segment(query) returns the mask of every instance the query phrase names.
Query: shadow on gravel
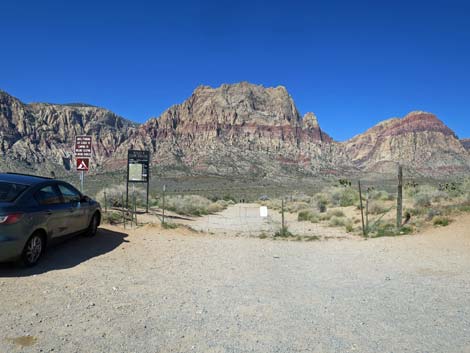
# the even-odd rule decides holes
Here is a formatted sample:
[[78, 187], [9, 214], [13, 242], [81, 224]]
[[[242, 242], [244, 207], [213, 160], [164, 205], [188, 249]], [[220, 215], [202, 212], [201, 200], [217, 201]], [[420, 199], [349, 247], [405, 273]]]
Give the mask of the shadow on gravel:
[[31, 268], [25, 268], [16, 263], [8, 263], [0, 264], [0, 277], [25, 277], [45, 273], [51, 271], [65, 269], [74, 267], [85, 261], [112, 251], [124, 242], [128, 242], [125, 238], [129, 235], [127, 234], [100, 228], [95, 237], [89, 238], [80, 235], [62, 240], [48, 248], [44, 256], [36, 266]]

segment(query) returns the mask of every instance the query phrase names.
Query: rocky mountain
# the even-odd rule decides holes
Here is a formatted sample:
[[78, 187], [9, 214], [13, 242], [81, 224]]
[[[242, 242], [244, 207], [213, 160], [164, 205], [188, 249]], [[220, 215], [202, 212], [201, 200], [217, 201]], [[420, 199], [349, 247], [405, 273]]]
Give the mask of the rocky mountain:
[[131, 122], [105, 109], [81, 104], [63, 105], [39, 103], [26, 104], [0, 90], [0, 153], [2, 157], [0, 167], [7, 169], [44, 168], [48, 170], [66, 170], [71, 168], [74, 140], [76, 135], [93, 135], [93, 149], [95, 157], [95, 164], [99, 166], [113, 156], [117, 148], [126, 141], [130, 133], [137, 128], [137, 124]]
[[470, 139], [462, 139], [461, 142], [464, 147], [467, 151], [470, 151]]
[[128, 148], [149, 149], [155, 165], [160, 169], [181, 170], [189, 174], [204, 174], [228, 176], [247, 176], [261, 178], [274, 178], [278, 176], [351, 175], [361, 171], [376, 172], [395, 170], [397, 161], [431, 177], [470, 171], [470, 154], [464, 149], [465, 141], [459, 141], [454, 133], [432, 114], [423, 112], [412, 112], [402, 119], [396, 118], [388, 120], [345, 142], [336, 142], [321, 129], [317, 117], [312, 113], [300, 114], [292, 98], [284, 87], [268, 88], [244, 82], [214, 88], [200, 85], [184, 103], [172, 106], [159, 117], [148, 120], [145, 124], [137, 125], [105, 109], [81, 104], [60, 105], [39, 103], [26, 104], [0, 90], [0, 165], [1, 169], [38, 168], [62, 171], [70, 168], [74, 137], [79, 134], [93, 135], [94, 170], [116, 170], [124, 167]]
[[444, 175], [458, 173], [463, 173], [469, 170], [470, 160], [464, 148], [454, 132], [434, 115], [426, 112], [416, 111], [408, 114], [403, 119], [395, 118], [387, 120], [375, 126], [364, 133], [353, 138], [343, 144], [346, 153], [357, 168], [367, 171], [385, 171], [399, 162], [426, 175]]
[[334, 146], [330, 137], [322, 131], [315, 116], [309, 112], [303, 119], [285, 87], [267, 88], [246, 83], [231, 85], [224, 85], [218, 88], [202, 86], [196, 89], [190, 98], [181, 104], [171, 107], [161, 117], [152, 119], [140, 127], [129, 139], [129, 145], [135, 148], [151, 148], [156, 162], [160, 165], [169, 165], [178, 164], [196, 172], [226, 175], [236, 174], [264, 175], [300, 172], [319, 172], [325, 169], [334, 169]]

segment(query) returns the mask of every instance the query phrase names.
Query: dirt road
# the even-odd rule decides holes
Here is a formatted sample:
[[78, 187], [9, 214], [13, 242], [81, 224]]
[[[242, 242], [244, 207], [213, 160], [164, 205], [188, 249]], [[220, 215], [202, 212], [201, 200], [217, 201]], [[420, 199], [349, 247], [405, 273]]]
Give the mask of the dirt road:
[[470, 217], [466, 216], [448, 227], [433, 230], [421, 235], [376, 239], [367, 241], [354, 239], [304, 242], [264, 240], [252, 238], [199, 235], [180, 229], [163, 231], [157, 227], [145, 227], [127, 234], [118, 228], [106, 227], [95, 239], [75, 238], [50, 250], [40, 266], [30, 270], [20, 270], [8, 265], [0, 265], [0, 321], [2, 325], [0, 336], [0, 352], [295, 352], [470, 352]]
[[[183, 224], [187, 225], [196, 230], [208, 233], [214, 234], [236, 236], [249, 236], [272, 235], [281, 229], [282, 221], [280, 212], [270, 209], [268, 211], [268, 217], [260, 217], [260, 204], [242, 204], [244, 203], [230, 206], [223, 211], [216, 214], [208, 215], [188, 220], [178, 220], [177, 223]], [[321, 224], [314, 224], [310, 222], [299, 222], [297, 219], [297, 213], [289, 213], [285, 212], [285, 224], [293, 234], [301, 236], [313, 236], [323, 238], [343, 238], [350, 237], [343, 228], [334, 228]]]

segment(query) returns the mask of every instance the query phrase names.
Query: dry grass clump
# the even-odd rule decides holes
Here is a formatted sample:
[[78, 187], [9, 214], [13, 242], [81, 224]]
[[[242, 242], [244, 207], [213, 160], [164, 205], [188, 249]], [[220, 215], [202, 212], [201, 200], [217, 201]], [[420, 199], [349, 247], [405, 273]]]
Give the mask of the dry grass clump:
[[317, 212], [316, 212], [312, 210], [303, 210], [298, 213], [298, 221], [309, 221], [313, 223], [317, 223], [320, 221], [320, 217]]
[[204, 197], [197, 195], [187, 195], [181, 196], [177, 196], [167, 197], [165, 203], [165, 208], [176, 213], [184, 215], [195, 216], [199, 216], [206, 215], [211, 213], [218, 212], [226, 208], [230, 203], [229, 201], [220, 200], [216, 202], [212, 202], [208, 199]]
[[301, 211], [299, 210], [307, 209], [310, 205], [309, 203], [302, 201], [293, 201], [295, 202], [290, 202], [285, 206], [285, 210], [288, 212], [295, 213]]
[[447, 217], [439, 216], [434, 218], [433, 223], [436, 226], [443, 226], [443, 227], [447, 226], [451, 223], [451, 219]]
[[234, 204], [234, 202], [230, 200], [229, 201], [225, 200], [219, 200], [215, 202], [213, 202], [207, 207], [208, 213], [216, 213], [222, 211], [228, 207], [230, 205]]
[[351, 232], [353, 229], [353, 224], [351, 220], [347, 218], [343, 217], [332, 216], [327, 224], [331, 227], [345, 227], [348, 232]]
[[357, 190], [351, 187], [346, 187], [340, 186], [342, 187], [332, 187], [326, 190], [325, 194], [328, 199], [329, 203], [333, 206], [347, 207], [359, 204], [359, 194]]
[[[96, 198], [102, 205], [104, 207], [105, 198], [104, 195], [106, 192], [106, 201], [108, 207], [123, 207], [123, 199], [126, 203], [126, 185], [114, 185], [105, 188], [101, 190], [96, 194]], [[137, 187], [135, 190], [135, 197], [137, 205], [140, 206], [144, 204], [146, 200], [146, 191]], [[133, 201], [133, 197], [132, 190], [129, 190], [129, 205], [131, 205]]]
[[105, 213], [103, 212], [102, 222], [106, 224], [110, 224], [113, 225], [121, 223], [123, 219], [122, 217], [123, 217], [121, 213], [119, 212], [109, 212]]
[[371, 200], [382, 201], [390, 201], [394, 200], [395, 196], [394, 195], [387, 192], [388, 191], [380, 190], [374, 190], [370, 192], [369, 196]]
[[386, 212], [388, 210], [382, 202], [374, 200], [376, 201], [370, 201], [368, 208], [368, 212], [375, 215], [382, 214]]

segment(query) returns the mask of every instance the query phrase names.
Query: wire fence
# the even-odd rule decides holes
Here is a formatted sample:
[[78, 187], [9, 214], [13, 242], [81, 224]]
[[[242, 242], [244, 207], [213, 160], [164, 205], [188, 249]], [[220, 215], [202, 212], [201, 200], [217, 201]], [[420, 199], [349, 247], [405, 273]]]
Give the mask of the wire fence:
[[[143, 196], [137, 188], [129, 197], [130, 202], [125, 205], [123, 194], [111, 195], [104, 193], [104, 205], [105, 213], [114, 213], [114, 223], [126, 226], [135, 226], [148, 222], [158, 222], [168, 226], [174, 223], [188, 226], [198, 231], [209, 233], [250, 236], [271, 235], [275, 234], [284, 235], [288, 234], [336, 237], [344, 236], [346, 232], [355, 232], [367, 236], [386, 221], [395, 225], [397, 231], [407, 224], [412, 216], [403, 206], [403, 189], [416, 187], [420, 184], [429, 182], [417, 179], [400, 166], [394, 177], [389, 173], [383, 174], [382, 181], [376, 176], [371, 179], [337, 179], [334, 184], [322, 184], [309, 190], [309, 195], [304, 190], [285, 190], [279, 197], [279, 190], [275, 193], [268, 193], [269, 188], [255, 189], [234, 187], [211, 189], [212, 195], [220, 195], [216, 197], [203, 198], [200, 194], [207, 194], [208, 188], [180, 189], [176, 186], [172, 188], [162, 187], [158, 190], [153, 189], [148, 215], [144, 211]], [[329, 188], [343, 189], [358, 195], [353, 201], [347, 200], [344, 204], [342, 199], [327, 207], [332, 209], [347, 206], [354, 206], [344, 210], [350, 213], [345, 215], [340, 211], [331, 214], [325, 210], [321, 210], [317, 196]], [[305, 209], [319, 213], [315, 222], [306, 222], [300, 219], [300, 211]], [[385, 192], [384, 207], [377, 209], [377, 202], [373, 195], [378, 192]], [[260, 206], [268, 207], [268, 216], [262, 216]], [[255, 195], [245, 199], [247, 190]], [[439, 181], [433, 180], [432, 184], [442, 186]], [[184, 204], [180, 209], [174, 205], [179, 203]], [[237, 194], [238, 189], [244, 192]], [[148, 216], [155, 217], [151, 221]], [[337, 227], [342, 227], [340, 232]]]

